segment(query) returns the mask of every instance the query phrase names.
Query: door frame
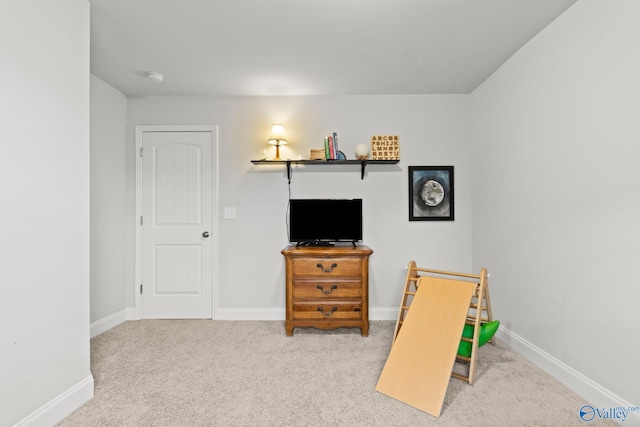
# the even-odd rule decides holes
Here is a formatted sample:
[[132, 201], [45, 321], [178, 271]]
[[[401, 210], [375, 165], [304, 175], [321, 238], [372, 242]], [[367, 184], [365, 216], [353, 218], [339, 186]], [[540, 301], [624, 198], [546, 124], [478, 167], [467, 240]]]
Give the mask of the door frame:
[[135, 125], [135, 218], [135, 251], [134, 274], [135, 278], [133, 286], [135, 304], [134, 311], [136, 320], [142, 319], [142, 300], [140, 292], [140, 285], [142, 281], [142, 228], [140, 221], [143, 212], [142, 197], [142, 158], [141, 154], [143, 136], [144, 132], [210, 132], [212, 136], [212, 169], [211, 173], [212, 185], [212, 243], [212, 270], [211, 309], [212, 319], [216, 318], [216, 308], [218, 264], [219, 252], [218, 246], [219, 224], [217, 211], [219, 190], [218, 163], [219, 159], [218, 146], [218, 125]]

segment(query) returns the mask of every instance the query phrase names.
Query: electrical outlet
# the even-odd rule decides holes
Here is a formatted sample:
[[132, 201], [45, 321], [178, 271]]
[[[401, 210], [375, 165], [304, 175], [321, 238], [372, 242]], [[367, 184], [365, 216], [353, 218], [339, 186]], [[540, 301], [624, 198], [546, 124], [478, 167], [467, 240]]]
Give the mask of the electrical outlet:
[[224, 219], [236, 219], [236, 208], [234, 207], [225, 207], [224, 210]]

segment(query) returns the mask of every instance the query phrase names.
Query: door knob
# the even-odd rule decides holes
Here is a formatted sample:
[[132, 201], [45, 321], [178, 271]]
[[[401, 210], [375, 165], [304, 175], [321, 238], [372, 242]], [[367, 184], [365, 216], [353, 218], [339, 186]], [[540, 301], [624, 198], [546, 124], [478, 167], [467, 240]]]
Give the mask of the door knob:
[[206, 231], [202, 233], [202, 237], [204, 238], [208, 238], [210, 235], [210, 233]]

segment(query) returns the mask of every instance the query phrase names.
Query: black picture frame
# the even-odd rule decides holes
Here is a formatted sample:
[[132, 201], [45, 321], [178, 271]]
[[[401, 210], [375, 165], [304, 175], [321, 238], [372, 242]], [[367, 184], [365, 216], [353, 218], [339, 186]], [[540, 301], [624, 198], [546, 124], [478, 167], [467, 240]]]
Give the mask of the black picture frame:
[[409, 221], [454, 221], [454, 166], [409, 166]]

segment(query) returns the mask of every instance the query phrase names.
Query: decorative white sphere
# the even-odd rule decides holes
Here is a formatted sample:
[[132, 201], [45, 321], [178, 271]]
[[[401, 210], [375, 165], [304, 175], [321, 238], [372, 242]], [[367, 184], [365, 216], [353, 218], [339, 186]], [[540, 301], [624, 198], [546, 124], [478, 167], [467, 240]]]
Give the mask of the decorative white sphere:
[[367, 145], [365, 144], [358, 144], [355, 148], [355, 153], [356, 159], [360, 160], [364, 160], [368, 159], [369, 153], [369, 149]]

